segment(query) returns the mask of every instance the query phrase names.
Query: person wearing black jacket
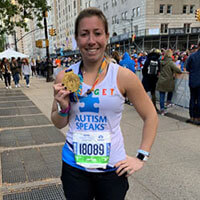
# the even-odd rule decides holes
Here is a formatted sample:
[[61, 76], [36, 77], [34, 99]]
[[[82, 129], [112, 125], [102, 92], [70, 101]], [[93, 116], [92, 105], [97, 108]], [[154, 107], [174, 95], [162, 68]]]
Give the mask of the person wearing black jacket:
[[156, 85], [158, 78], [158, 74], [160, 71], [160, 56], [161, 54], [159, 49], [155, 49], [155, 48], [150, 51], [150, 52], [147, 56], [147, 58], [144, 64], [142, 71], [143, 79], [142, 78], [142, 83], [146, 92], [151, 92], [151, 98], [154, 105], [156, 109], [157, 110], [158, 110], [156, 106], [156, 97], [155, 93], [156, 89]]
[[20, 80], [19, 73], [19, 69], [18, 64], [16, 58], [12, 57], [10, 66], [11, 68], [12, 75], [14, 80], [15, 85], [16, 89], [18, 87], [20, 87], [19, 80]]

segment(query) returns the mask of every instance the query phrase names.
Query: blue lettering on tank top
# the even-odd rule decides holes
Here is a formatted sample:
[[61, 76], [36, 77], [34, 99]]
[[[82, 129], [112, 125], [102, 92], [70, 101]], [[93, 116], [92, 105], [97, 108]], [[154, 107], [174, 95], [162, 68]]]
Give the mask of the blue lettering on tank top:
[[[100, 131], [104, 130], [107, 123], [107, 117], [105, 116], [98, 115], [99, 111], [99, 108], [94, 106], [95, 103], [95, 106], [98, 106], [99, 102], [99, 98], [97, 97], [93, 97], [93, 95], [92, 93], [83, 98], [80, 98], [80, 103], [84, 103], [84, 108], [83, 106], [79, 107], [80, 113], [82, 113], [82, 114], [76, 115], [75, 119], [76, 129], [82, 131]], [[97, 115], [94, 115], [94, 113], [97, 113]], [[84, 114], [86, 111], [87, 113], [88, 114]], [[91, 113], [91, 115], [89, 114], [88, 113]]]

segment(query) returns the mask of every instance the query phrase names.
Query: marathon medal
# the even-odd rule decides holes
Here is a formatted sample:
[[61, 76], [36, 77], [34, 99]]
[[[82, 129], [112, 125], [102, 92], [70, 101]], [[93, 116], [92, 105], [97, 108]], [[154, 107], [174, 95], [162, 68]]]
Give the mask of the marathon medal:
[[71, 69], [70, 71], [66, 71], [63, 79], [62, 82], [67, 89], [68, 90], [72, 92], [75, 92], [79, 89], [80, 85], [80, 79], [78, 75], [74, 74], [74, 73]]

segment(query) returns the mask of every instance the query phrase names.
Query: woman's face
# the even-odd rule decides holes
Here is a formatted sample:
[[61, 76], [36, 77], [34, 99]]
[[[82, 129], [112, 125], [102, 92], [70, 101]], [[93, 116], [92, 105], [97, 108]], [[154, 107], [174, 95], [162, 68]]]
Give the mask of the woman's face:
[[81, 20], [78, 27], [78, 35], [76, 39], [77, 43], [77, 44], [81, 52], [83, 59], [88, 62], [96, 62], [100, 60], [104, 57], [104, 53], [106, 48], [108, 37], [109, 39], [109, 34], [106, 34], [105, 31], [104, 25], [101, 19], [96, 16], [91, 16], [93, 17], [86, 17]]

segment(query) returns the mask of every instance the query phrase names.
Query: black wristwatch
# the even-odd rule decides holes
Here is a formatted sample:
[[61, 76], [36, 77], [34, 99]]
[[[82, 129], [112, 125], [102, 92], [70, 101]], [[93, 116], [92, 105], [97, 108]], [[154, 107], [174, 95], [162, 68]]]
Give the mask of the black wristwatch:
[[137, 153], [136, 156], [136, 157], [142, 161], [147, 161], [149, 157], [150, 156], [147, 156], [141, 153]]

